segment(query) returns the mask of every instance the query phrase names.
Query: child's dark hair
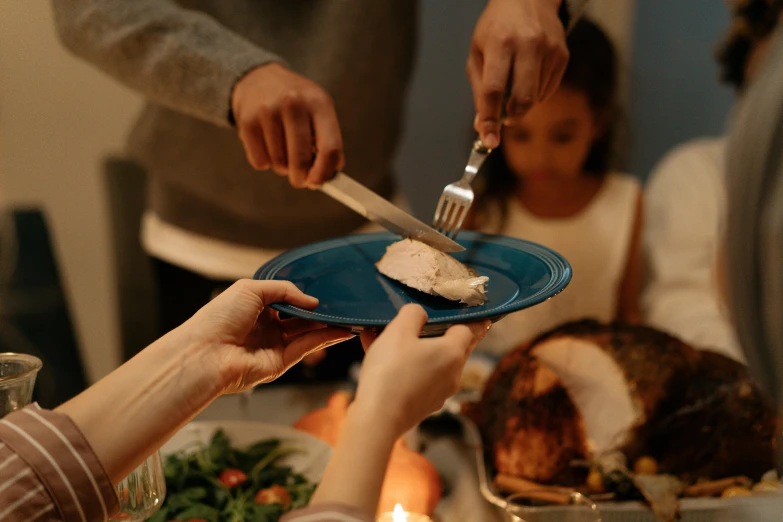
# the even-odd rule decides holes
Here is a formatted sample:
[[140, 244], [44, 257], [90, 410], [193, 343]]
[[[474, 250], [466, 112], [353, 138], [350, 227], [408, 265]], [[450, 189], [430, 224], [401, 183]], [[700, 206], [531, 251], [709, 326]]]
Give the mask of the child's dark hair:
[[732, 11], [733, 22], [716, 53], [716, 57], [720, 67], [720, 79], [740, 91], [746, 83], [745, 73], [748, 61], [751, 52], [756, 45], [771, 34], [778, 23], [779, 17], [783, 9], [783, 0], [734, 0]]
[[[585, 93], [591, 108], [603, 125], [603, 134], [592, 144], [583, 168], [586, 173], [599, 176], [605, 175], [614, 165], [614, 147], [618, 115], [618, 66], [615, 48], [605, 32], [592, 21], [582, 17], [574, 26], [566, 38], [570, 56], [560, 87], [566, 87]], [[478, 208], [480, 214], [486, 204], [500, 204], [504, 221], [507, 211], [504, 202], [517, 185], [517, 178], [507, 167], [501, 148], [492, 152], [482, 168], [483, 187]]]

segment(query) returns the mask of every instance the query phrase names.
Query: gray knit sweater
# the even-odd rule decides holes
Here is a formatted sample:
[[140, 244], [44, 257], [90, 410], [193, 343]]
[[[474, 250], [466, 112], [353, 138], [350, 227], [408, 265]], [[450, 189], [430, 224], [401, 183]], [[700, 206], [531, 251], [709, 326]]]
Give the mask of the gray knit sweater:
[[[343, 134], [348, 173], [380, 194], [392, 195], [391, 164], [401, 130], [404, 96], [412, 68], [417, 23], [417, 0], [52, 0], [57, 28], [66, 47], [148, 98], [148, 103], [129, 138], [128, 151], [150, 174], [149, 205], [161, 219], [182, 229], [242, 245], [280, 249], [350, 232], [363, 224], [363, 218], [320, 193], [290, 188], [285, 178], [251, 170], [228, 116], [233, 85], [249, 70], [271, 61], [279, 61], [325, 88], [334, 99]], [[588, 0], [565, 0], [560, 16], [573, 22], [583, 10]]]
[[284, 178], [252, 170], [229, 119], [230, 98], [234, 85], [249, 69], [277, 60], [324, 87], [334, 99], [343, 134], [348, 173], [382, 195], [392, 195], [391, 165], [401, 128], [404, 95], [412, 67], [417, 13], [415, 0], [88, 0], [52, 0], [57, 27], [63, 43], [73, 52], [145, 96], [149, 101], [130, 135], [127, 151], [150, 172], [150, 206], [162, 220], [186, 230], [240, 244], [268, 248], [286, 248], [331, 236], [349, 233], [363, 224], [363, 218], [318, 192], [291, 189]]

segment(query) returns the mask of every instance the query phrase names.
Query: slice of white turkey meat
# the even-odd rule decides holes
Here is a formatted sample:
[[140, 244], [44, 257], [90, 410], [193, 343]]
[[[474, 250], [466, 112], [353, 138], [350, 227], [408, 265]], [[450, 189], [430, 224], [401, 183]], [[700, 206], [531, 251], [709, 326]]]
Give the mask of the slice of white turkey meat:
[[625, 373], [614, 358], [596, 342], [570, 337], [562, 337], [543, 342], [532, 350], [535, 357], [554, 372], [563, 384], [582, 418], [587, 438], [586, 444], [589, 452], [594, 455], [600, 455], [619, 448], [628, 442], [635, 428], [644, 422], [644, 413], [634, 392], [625, 377]]
[[447, 299], [464, 303], [470, 306], [482, 305], [486, 300], [484, 287], [490, 278], [480, 275], [453, 257], [416, 240], [406, 239], [390, 245], [382, 259], [375, 265], [380, 273], [405, 285], [428, 294], [441, 296]]

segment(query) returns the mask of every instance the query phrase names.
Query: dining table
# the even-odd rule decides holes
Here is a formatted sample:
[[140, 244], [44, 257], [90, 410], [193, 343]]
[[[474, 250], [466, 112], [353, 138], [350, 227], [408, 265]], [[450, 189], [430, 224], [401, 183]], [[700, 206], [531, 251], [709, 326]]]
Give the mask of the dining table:
[[[429, 430], [421, 429], [417, 438], [421, 442], [422, 454], [430, 460], [439, 472], [443, 481], [443, 496], [433, 517], [438, 522], [459, 522], [471, 520], [493, 522], [502, 522], [504, 517], [500, 510], [485, 500], [480, 491], [476, 458], [476, 446], [463, 439], [458, 430], [439, 430], [434, 434]], [[324, 406], [329, 395], [341, 389], [352, 389], [352, 385], [346, 381], [326, 384], [310, 384], [260, 385], [252, 393], [222, 396], [197, 416], [196, 421], [251, 421], [291, 426], [305, 413]], [[381, 410], [378, 415], [385, 413]]]

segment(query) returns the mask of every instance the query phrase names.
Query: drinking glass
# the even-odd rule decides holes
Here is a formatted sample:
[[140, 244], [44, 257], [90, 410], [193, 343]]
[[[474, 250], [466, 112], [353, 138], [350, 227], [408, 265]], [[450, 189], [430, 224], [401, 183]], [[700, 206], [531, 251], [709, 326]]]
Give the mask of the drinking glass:
[[0, 353], [0, 418], [24, 407], [31, 403], [33, 391], [37, 375], [42, 367], [42, 361], [36, 357], [30, 355], [17, 353]]
[[120, 509], [117, 515], [113, 516], [110, 520], [137, 521], [146, 520], [160, 509], [166, 494], [165, 480], [160, 451], [157, 451], [126, 477], [116, 488], [120, 504]]

